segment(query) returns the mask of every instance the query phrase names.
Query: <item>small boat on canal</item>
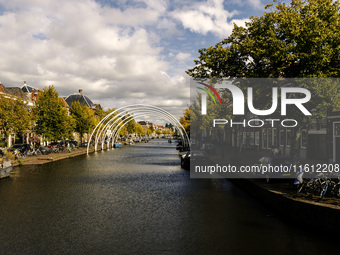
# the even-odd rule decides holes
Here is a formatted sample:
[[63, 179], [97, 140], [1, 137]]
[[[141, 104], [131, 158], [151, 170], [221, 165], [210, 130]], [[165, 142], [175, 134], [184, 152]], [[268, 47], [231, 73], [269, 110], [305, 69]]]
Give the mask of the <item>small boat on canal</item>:
[[2, 160], [0, 159], [1, 160], [0, 163], [0, 179], [7, 177], [9, 177], [13, 167], [10, 161]]
[[115, 143], [114, 146], [114, 148], [122, 148], [122, 143]]

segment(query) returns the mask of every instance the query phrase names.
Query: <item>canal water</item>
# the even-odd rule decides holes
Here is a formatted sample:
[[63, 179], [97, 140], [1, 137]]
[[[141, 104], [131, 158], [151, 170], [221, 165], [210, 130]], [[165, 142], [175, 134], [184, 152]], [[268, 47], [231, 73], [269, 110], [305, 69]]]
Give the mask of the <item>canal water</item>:
[[0, 181], [0, 254], [326, 254], [338, 249], [335, 244], [327, 239], [327, 230], [318, 234], [312, 233], [300, 226], [295, 226], [284, 221], [229, 181], [221, 179], [190, 179], [189, 172], [180, 168], [178, 154], [174, 144], [168, 144], [166, 140], [156, 139], [151, 142], [138, 144], [120, 149], [100, 152], [39, 166], [25, 166], [15, 169], [11, 177]]

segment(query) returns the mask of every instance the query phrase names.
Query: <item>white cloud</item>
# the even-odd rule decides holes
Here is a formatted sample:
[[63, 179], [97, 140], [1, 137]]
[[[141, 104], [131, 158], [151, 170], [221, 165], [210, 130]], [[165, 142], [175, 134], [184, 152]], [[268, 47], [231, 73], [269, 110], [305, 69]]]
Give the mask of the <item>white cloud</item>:
[[[81, 87], [91, 99], [107, 108], [118, 107], [128, 104], [145, 103], [163, 107], [177, 116], [182, 115], [184, 109], [189, 102], [189, 81], [184, 71], [193, 65], [193, 52], [198, 52], [184, 28], [178, 25], [180, 21], [184, 27], [198, 33], [198, 35], [211, 33], [220, 37], [224, 37], [231, 32], [233, 21], [241, 23], [245, 20], [231, 20], [235, 13], [224, 9], [222, 0], [192, 1], [188, 4], [184, 1], [152, 0], [122, 0], [112, 1], [116, 7], [108, 5], [111, 1], [77, 0], [0, 0], [0, 79], [5, 86], [21, 86], [24, 80], [34, 87], [42, 88], [53, 83], [62, 96], [77, 92]], [[209, 43], [210, 37], [217, 40], [214, 36], [205, 37], [201, 36], [200, 41]]]
[[[261, 0], [232, 0], [231, 2], [235, 4], [239, 4], [237, 5], [244, 7], [242, 6], [248, 5], [256, 9], [263, 9], [263, 8], [265, 4], [263, 4]], [[267, 1], [268, 2], [272, 3], [273, 2]]]
[[179, 52], [176, 56], [176, 59], [180, 61], [183, 61], [187, 60], [192, 59], [191, 54], [187, 53], [180, 52], [180, 54]]
[[204, 3], [193, 4], [187, 7], [183, 10], [178, 10], [173, 12], [173, 17], [181, 22], [184, 28], [190, 29], [193, 32], [200, 33], [206, 36], [209, 32], [221, 37], [225, 37], [231, 33], [233, 28], [233, 23], [241, 24], [243, 25], [249, 19], [236, 20], [230, 19], [237, 13], [236, 11], [230, 12], [224, 9], [223, 4], [223, 0], [209, 0]]

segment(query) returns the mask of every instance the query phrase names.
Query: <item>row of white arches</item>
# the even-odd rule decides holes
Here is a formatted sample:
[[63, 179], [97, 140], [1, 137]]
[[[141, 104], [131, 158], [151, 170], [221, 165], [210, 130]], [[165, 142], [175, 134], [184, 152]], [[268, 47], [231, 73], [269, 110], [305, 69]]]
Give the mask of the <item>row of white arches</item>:
[[190, 141], [186, 131], [179, 121], [170, 113], [158, 107], [149, 105], [139, 104], [122, 107], [112, 112], [103, 118], [97, 125], [91, 134], [87, 148], [87, 153], [89, 153], [90, 142], [94, 142], [94, 150], [97, 151], [98, 149], [98, 145], [100, 145], [103, 151], [105, 143], [108, 145], [108, 149], [111, 141], [111, 144], [112, 149], [119, 139], [119, 135], [122, 129], [130, 120], [138, 118], [144, 116], [156, 117], [164, 120], [171, 123], [176, 129], [183, 142], [183, 146], [190, 147]]

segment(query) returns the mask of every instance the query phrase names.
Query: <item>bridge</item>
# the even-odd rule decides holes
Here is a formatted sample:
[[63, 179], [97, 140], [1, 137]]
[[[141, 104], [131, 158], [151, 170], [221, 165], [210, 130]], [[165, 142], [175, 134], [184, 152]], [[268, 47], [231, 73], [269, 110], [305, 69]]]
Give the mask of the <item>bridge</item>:
[[108, 149], [110, 146], [110, 141], [112, 142], [111, 147], [113, 148], [119, 137], [120, 132], [124, 126], [128, 123], [133, 119], [143, 116], [157, 117], [171, 123], [177, 130], [179, 135], [182, 139], [184, 147], [190, 147], [190, 141], [186, 131], [179, 121], [171, 114], [163, 109], [155, 106], [140, 104], [130, 105], [122, 107], [112, 112], [103, 118], [97, 125], [91, 134], [87, 148], [87, 155], [89, 152], [90, 142], [94, 142], [94, 147], [96, 152], [98, 149], [98, 145], [101, 145], [101, 149], [104, 150], [104, 144], [106, 143]]

